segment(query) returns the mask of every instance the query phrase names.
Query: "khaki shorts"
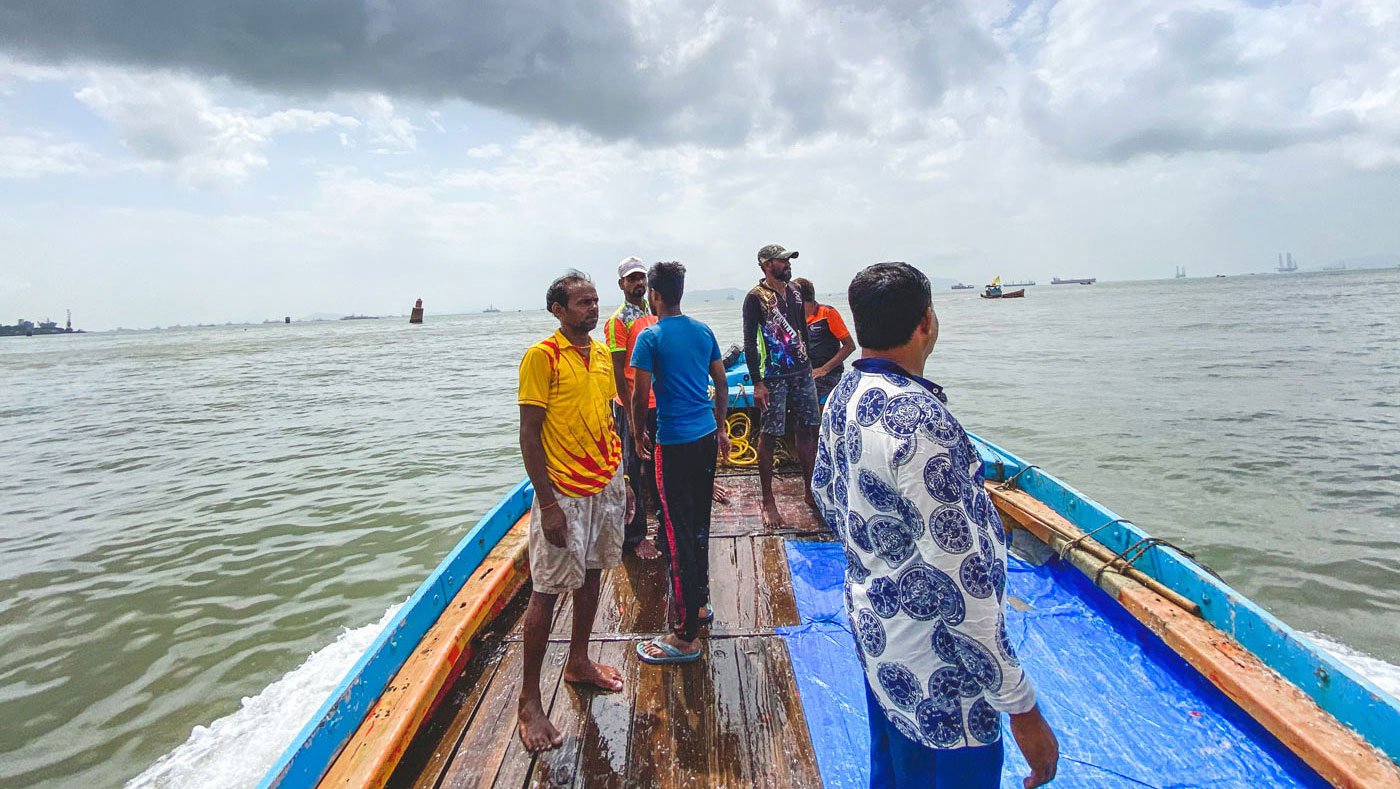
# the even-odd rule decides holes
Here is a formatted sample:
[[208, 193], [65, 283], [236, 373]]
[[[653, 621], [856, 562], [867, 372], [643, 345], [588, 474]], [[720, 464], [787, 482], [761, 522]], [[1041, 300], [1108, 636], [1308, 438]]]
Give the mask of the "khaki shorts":
[[592, 496], [579, 498], [556, 493], [556, 499], [567, 520], [567, 544], [562, 547], [550, 543], [539, 525], [541, 521], [538, 497], [532, 506], [529, 545], [530, 570], [534, 591], [546, 594], [558, 594], [575, 590], [583, 586], [586, 570], [605, 569], [618, 566], [621, 562], [627, 489], [622, 468], [619, 468], [604, 490]]

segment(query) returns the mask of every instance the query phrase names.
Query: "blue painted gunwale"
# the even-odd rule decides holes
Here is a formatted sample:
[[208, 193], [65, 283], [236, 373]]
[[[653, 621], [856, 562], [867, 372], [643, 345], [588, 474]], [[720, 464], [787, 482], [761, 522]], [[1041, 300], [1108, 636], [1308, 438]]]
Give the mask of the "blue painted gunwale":
[[[1310, 696], [1321, 708], [1352, 729], [1395, 762], [1400, 763], [1400, 702], [1228, 585], [1170, 548], [1154, 545], [1134, 566], [1200, 606], [1202, 617]], [[1121, 517], [1051, 475], [1001, 447], [973, 434], [969, 434], [977, 445], [989, 480], [1002, 481], [1026, 469], [1016, 480], [1017, 486], [1087, 533]], [[1095, 539], [1117, 554], [1149, 536], [1133, 524], [1117, 523], [1093, 534]]]
[[448, 604], [503, 536], [533, 504], [533, 488], [526, 479], [514, 486], [462, 539], [399, 610], [259, 783], [259, 788], [308, 789], [316, 785], [377, 700]]

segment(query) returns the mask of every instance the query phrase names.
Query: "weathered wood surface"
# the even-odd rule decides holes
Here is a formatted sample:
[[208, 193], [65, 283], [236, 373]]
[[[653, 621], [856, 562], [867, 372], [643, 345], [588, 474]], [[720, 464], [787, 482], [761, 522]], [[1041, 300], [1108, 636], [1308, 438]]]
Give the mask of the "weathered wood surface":
[[[1133, 571], [1123, 574], [1106, 574], [1106, 588], [1122, 606], [1330, 783], [1350, 789], [1373, 788], [1400, 789], [1400, 767], [1318, 706], [1310, 697], [1210, 623], [1193, 614], [1194, 605], [1182, 606], [1179, 595], [1154, 582], [1140, 583], [1141, 573]], [[995, 505], [1006, 518], [1057, 549], [1066, 541], [1062, 538], [1079, 539], [1083, 532], [1050, 508], [1020, 490], [1003, 491], [988, 482]], [[1090, 537], [1079, 542], [1087, 552], [1097, 557], [1113, 555]], [[1084, 564], [1074, 563], [1092, 577]], [[1096, 569], [1101, 563], [1089, 564]]]
[[524, 752], [516, 735], [516, 703], [521, 675], [520, 622], [504, 627], [494, 643], [482, 644], [440, 710], [414, 744], [389, 785], [418, 787], [623, 786], [820, 786], [820, 779], [786, 646], [773, 628], [799, 624], [783, 542], [793, 537], [823, 538], [827, 530], [801, 502], [801, 477], [779, 476], [774, 487], [788, 525], [774, 534], [765, 533], [761, 524], [757, 476], [724, 476], [720, 482], [731, 493], [728, 505], [715, 505], [710, 539], [712, 604], [716, 617], [705, 641], [705, 657], [686, 666], [651, 666], [637, 659], [635, 643], [665, 630], [669, 594], [664, 563], [625, 558], [623, 566], [604, 572], [590, 650], [596, 660], [621, 668], [625, 689], [615, 695], [582, 689], [560, 681], [573, 610], [567, 595], [557, 607], [543, 673], [542, 695], [553, 722], [566, 738], [563, 747], [534, 756]]

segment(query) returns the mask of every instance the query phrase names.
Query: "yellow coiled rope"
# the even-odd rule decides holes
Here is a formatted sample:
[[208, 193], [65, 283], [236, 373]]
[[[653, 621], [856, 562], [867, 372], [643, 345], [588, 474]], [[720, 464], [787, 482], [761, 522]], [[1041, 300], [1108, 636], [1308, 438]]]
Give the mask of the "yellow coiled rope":
[[748, 414], [741, 412], [730, 413], [726, 421], [726, 426], [731, 444], [728, 460], [730, 464], [740, 466], [749, 466], [756, 465], [758, 458], [756, 446], [751, 444], [749, 439], [752, 434], [752, 421]]

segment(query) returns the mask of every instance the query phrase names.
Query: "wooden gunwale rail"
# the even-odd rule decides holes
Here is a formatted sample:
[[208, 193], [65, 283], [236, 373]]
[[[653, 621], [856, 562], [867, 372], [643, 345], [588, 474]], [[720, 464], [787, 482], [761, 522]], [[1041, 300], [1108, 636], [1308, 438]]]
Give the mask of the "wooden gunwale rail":
[[490, 620], [499, 613], [528, 579], [527, 551], [530, 516], [528, 512], [514, 524], [458, 592], [388, 686], [319, 783], [323, 787], [385, 786], [422, 723], [436, 710], [446, 692], [471, 657], [473, 639]]

